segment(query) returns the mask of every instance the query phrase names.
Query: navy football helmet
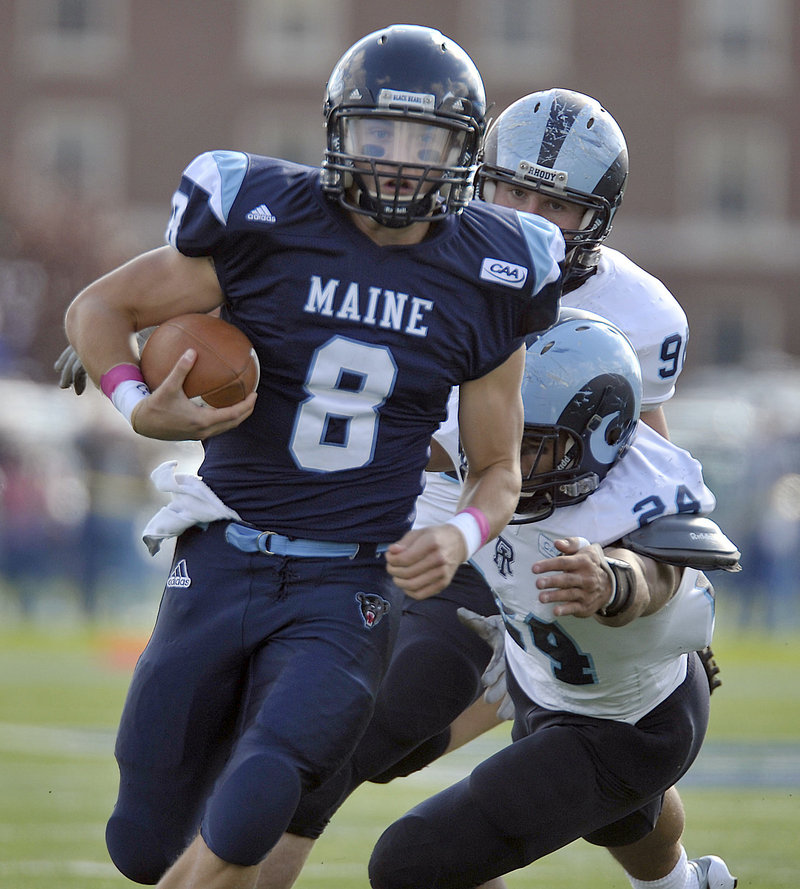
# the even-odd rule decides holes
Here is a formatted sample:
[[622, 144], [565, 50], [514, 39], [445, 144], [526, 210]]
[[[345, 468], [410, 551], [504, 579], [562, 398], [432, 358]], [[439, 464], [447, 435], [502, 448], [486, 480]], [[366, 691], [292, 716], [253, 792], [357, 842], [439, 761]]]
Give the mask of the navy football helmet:
[[633, 346], [623, 332], [608, 321], [592, 313], [563, 307], [557, 322], [528, 345], [522, 388], [524, 411], [524, 429], [521, 453], [523, 472], [522, 490], [513, 524], [537, 521], [547, 517], [558, 507], [579, 503], [590, 495], [630, 446], [634, 438], [641, 407], [642, 385], [639, 361]]
[[472, 195], [472, 181], [485, 125], [486, 102], [483, 81], [474, 63], [460, 46], [433, 28], [411, 25], [393, 25], [362, 38], [345, 53], [334, 68], [327, 85], [324, 108], [328, 144], [323, 163], [323, 188], [349, 210], [368, 215], [389, 227], [404, 227], [414, 222], [438, 219], [451, 212], [460, 212]]
[[564, 273], [565, 292], [573, 289], [594, 272], [598, 259], [598, 247], [611, 231], [613, 218], [621, 203], [629, 169], [627, 145], [623, 133], [614, 119], [595, 99], [577, 92], [557, 88], [530, 94], [518, 100], [500, 114], [487, 133], [482, 159], [477, 174], [478, 196], [485, 200], [492, 201], [495, 182], [501, 181], [538, 191], [587, 208], [581, 229], [563, 231], [567, 249], [567, 258]]

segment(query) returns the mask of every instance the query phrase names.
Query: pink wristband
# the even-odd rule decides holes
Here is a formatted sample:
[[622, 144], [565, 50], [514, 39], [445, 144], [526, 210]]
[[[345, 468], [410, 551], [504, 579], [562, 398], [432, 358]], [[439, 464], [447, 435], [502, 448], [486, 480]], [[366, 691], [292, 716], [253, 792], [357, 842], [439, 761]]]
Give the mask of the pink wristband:
[[480, 530], [481, 540], [481, 546], [485, 545], [489, 539], [491, 534], [490, 525], [488, 520], [484, 513], [479, 509], [475, 507], [468, 507], [460, 511], [461, 512], [466, 513], [472, 516], [478, 524]]
[[144, 383], [145, 381], [140, 369], [137, 365], [123, 363], [113, 367], [103, 375], [100, 380], [100, 387], [103, 393], [111, 400], [114, 392], [114, 391], [120, 383], [129, 380]]

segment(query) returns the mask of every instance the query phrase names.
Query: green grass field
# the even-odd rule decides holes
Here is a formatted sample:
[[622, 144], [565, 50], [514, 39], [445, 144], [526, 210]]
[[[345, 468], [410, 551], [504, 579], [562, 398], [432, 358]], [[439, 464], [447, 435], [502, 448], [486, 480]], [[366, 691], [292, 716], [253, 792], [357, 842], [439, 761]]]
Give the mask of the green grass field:
[[[107, 858], [103, 840], [104, 824], [116, 791], [116, 769], [112, 754], [113, 736], [138, 640], [102, 631], [25, 629], [17, 627], [0, 634], [0, 889], [118, 889], [134, 885], [119, 875]], [[724, 856], [739, 879], [740, 889], [794, 889], [800, 882], [800, 639], [740, 634], [720, 627], [714, 647], [722, 670], [723, 686], [712, 698], [712, 722], [705, 750], [681, 788], [687, 811], [685, 842], [690, 857], [712, 852]], [[385, 786], [364, 786], [347, 802], [317, 846], [297, 886], [301, 889], [355, 889], [367, 886], [365, 867], [373, 842], [388, 823], [420, 799], [450, 783], [504, 739], [505, 731], [499, 730], [414, 777]], [[629, 889], [628, 881], [604, 851], [579, 842], [507, 878], [512, 889]]]

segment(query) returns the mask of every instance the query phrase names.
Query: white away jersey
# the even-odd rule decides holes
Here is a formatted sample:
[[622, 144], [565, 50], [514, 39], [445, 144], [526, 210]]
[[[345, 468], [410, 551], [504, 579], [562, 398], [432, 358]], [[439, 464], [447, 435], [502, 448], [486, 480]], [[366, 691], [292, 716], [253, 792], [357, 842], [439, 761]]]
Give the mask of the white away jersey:
[[621, 252], [602, 246], [596, 273], [574, 290], [562, 296], [562, 305], [592, 312], [612, 322], [627, 335], [636, 350], [641, 365], [643, 388], [643, 409], [655, 407], [672, 397], [678, 377], [683, 367], [689, 332], [686, 316], [679, 303], [662, 282], [642, 269]]
[[640, 422], [632, 449], [610, 471], [597, 490], [582, 503], [558, 509], [553, 516], [541, 522], [507, 527], [500, 536], [477, 553], [472, 560], [491, 586], [507, 623], [506, 650], [510, 668], [526, 695], [544, 707], [634, 723], [661, 702], [685, 679], [687, 652], [701, 649], [711, 642], [714, 620], [713, 590], [698, 570], [685, 569], [680, 587], [665, 608], [622, 627], [607, 627], [592, 618], [553, 617], [553, 604], [541, 604], [531, 567], [537, 561], [559, 555], [552, 542], [564, 536], [577, 536], [605, 546], [659, 516], [683, 512], [706, 514], [715, 507], [714, 496], [704, 484], [699, 462]]

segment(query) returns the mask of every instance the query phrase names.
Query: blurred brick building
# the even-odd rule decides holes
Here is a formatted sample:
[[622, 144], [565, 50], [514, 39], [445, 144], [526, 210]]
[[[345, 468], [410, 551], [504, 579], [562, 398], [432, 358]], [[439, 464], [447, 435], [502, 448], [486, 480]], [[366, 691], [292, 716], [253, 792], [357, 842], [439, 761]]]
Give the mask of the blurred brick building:
[[[3, 179], [0, 212], [0, 340], [14, 341], [14, 327], [42, 285], [34, 271], [36, 251], [63, 239], [60, 285], [26, 323], [41, 328], [30, 347], [52, 353], [62, 340], [59, 320], [72, 291], [126, 255], [160, 244], [172, 193], [184, 164], [204, 149], [234, 147], [316, 163], [323, 147], [321, 104], [326, 77], [341, 52], [359, 36], [398, 19], [437, 27], [466, 47], [483, 73], [489, 97], [498, 110], [526, 92], [561, 85], [594, 95], [606, 105], [627, 134], [632, 176], [610, 242], [665, 281], [688, 311], [692, 332], [685, 378], [704, 365], [756, 362], [767, 352], [800, 353], [800, 125], [800, 5], [792, 0], [677, 0], [664, 4], [633, 0], [452, 0], [396, 2], [363, 0], [0, 0], [0, 113]], [[21, 227], [26, 230], [26, 249], [14, 255], [9, 236]], [[50, 227], [39, 248], [36, 231]]]

